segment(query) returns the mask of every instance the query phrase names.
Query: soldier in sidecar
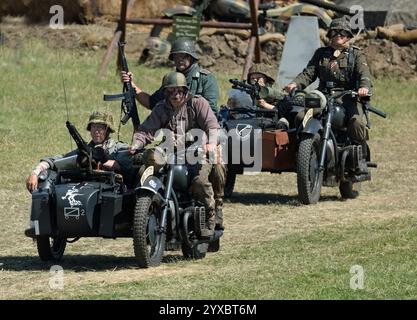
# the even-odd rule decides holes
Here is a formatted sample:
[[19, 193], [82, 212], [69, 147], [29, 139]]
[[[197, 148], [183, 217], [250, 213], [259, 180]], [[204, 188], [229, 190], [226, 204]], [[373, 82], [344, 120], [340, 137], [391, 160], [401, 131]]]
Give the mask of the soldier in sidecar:
[[133, 158], [128, 151], [128, 145], [110, 138], [110, 134], [114, 132], [112, 116], [104, 112], [95, 112], [91, 113], [87, 126], [92, 139], [88, 144], [83, 140], [73, 125], [67, 121], [67, 126], [79, 149], [70, 152], [63, 156], [57, 156], [42, 159], [26, 180], [27, 189], [32, 193], [32, 203], [30, 223], [30, 228], [25, 231], [25, 235], [36, 239], [39, 256], [44, 261], [53, 259], [58, 260], [62, 257], [68, 238], [78, 238], [84, 236], [100, 236], [105, 237], [128, 236], [131, 216], [135, 201], [134, 191], [129, 191], [134, 184], [137, 170], [133, 164]]
[[[276, 83], [264, 66], [259, 64], [254, 64], [249, 71], [246, 81], [230, 80], [232, 88], [229, 92], [228, 106], [223, 106], [219, 114], [219, 120], [223, 128], [228, 133], [227, 158], [228, 168], [225, 189], [225, 196], [230, 197], [233, 192], [236, 174], [241, 174], [245, 168], [252, 168], [256, 165], [260, 171], [276, 172], [295, 171], [295, 145], [289, 143], [294, 141], [294, 130], [289, 130], [289, 123], [287, 119], [288, 97]], [[256, 146], [262, 144], [262, 161], [258, 166], [253, 163], [245, 163], [233, 160], [247, 158], [243, 154], [235, 155], [236, 151], [241, 152], [245, 143], [252, 154], [248, 157], [254, 157]], [[243, 147], [235, 148], [230, 142], [237, 144], [240, 139]]]

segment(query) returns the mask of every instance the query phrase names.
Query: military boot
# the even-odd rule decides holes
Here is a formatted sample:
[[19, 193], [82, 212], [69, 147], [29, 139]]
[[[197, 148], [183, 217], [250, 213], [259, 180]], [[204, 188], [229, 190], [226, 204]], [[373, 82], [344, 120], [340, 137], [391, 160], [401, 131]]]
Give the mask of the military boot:
[[215, 213], [216, 220], [215, 230], [224, 230], [223, 221], [223, 199], [221, 198], [217, 198], [219, 199], [215, 199], [215, 209], [216, 215]]
[[214, 212], [215, 211], [211, 211], [206, 213], [206, 228], [201, 230], [201, 237], [204, 238], [211, 238], [214, 234], [215, 227], [216, 223], [216, 216]]
[[366, 175], [370, 173], [369, 172], [367, 162], [367, 146], [366, 142], [363, 142], [361, 145], [362, 155], [361, 159], [359, 161], [358, 166], [356, 169], [356, 174], [362, 175]]

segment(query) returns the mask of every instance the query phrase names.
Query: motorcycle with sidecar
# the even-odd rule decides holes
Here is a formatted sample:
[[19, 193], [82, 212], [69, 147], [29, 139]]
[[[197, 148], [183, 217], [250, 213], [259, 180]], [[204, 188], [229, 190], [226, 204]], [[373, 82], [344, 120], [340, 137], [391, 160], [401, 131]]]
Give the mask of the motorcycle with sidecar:
[[[279, 110], [267, 110], [248, 108], [230, 108], [223, 106], [220, 112], [219, 120], [226, 132], [234, 132], [239, 138], [239, 133], [245, 132], [246, 140], [250, 141], [251, 147], [250, 151], [254, 156], [256, 143], [262, 147], [258, 155], [262, 155], [260, 171], [275, 173], [292, 172], [297, 173], [297, 182], [298, 196], [301, 203], [306, 204], [316, 204], [319, 200], [322, 186], [339, 187], [342, 198], [354, 198], [359, 194], [353, 188], [354, 184], [372, 179], [367, 168], [376, 168], [377, 164], [371, 161], [371, 155], [368, 145], [365, 153], [362, 149], [363, 145], [358, 145], [349, 139], [347, 132], [347, 121], [344, 106], [337, 101], [349, 94], [353, 98], [357, 98], [358, 94], [352, 90], [339, 90], [331, 88], [326, 95], [313, 95], [308, 98], [294, 93], [283, 102], [282, 107], [288, 110], [288, 116], [294, 124], [295, 115], [301, 111], [306, 112], [302, 122], [286, 130], [278, 129]], [[234, 148], [229, 145], [227, 155], [228, 169], [225, 188], [225, 196], [230, 197], [233, 192], [237, 174], [242, 174], [244, 170], [250, 168], [253, 164], [231, 162]], [[385, 118], [386, 114], [370, 105], [369, 99], [360, 99], [367, 121], [368, 128], [370, 128], [369, 111]], [[243, 90], [253, 92], [246, 83]], [[256, 130], [263, 132], [256, 136]], [[240, 135], [241, 143], [244, 137]], [[239, 159], [244, 159], [241, 154]], [[231, 141], [229, 136], [227, 143]]]
[[[60, 260], [64, 253], [67, 243], [72, 243], [83, 237], [100, 237], [107, 238], [132, 237], [135, 254], [139, 267], [159, 266], [165, 250], [177, 250], [181, 248], [185, 258], [200, 259], [204, 257], [210, 244], [212, 252], [219, 250], [219, 239], [223, 232], [219, 229], [210, 239], [201, 239], [200, 234], [205, 222], [205, 208], [188, 196], [187, 187], [190, 182], [187, 167], [182, 165], [167, 165], [154, 172], [152, 167], [147, 168], [143, 173], [140, 180], [128, 187], [119, 173], [94, 169], [106, 157], [102, 148], [89, 148], [73, 125], [67, 121], [67, 126], [78, 147], [77, 153], [55, 161], [56, 171], [48, 170], [40, 173], [38, 190], [33, 192], [30, 219], [34, 234], [26, 234], [36, 241], [39, 256], [42, 261]], [[141, 163], [139, 152], [136, 163]], [[127, 149], [119, 152], [129, 152]]]

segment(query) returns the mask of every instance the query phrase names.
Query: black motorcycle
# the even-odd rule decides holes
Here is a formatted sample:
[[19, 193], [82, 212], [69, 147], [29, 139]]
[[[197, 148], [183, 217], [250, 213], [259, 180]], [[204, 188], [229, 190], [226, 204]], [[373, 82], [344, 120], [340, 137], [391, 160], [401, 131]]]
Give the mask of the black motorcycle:
[[[349, 138], [347, 133], [345, 109], [339, 101], [345, 96], [358, 98], [357, 92], [350, 90], [338, 91], [334, 89], [329, 89], [325, 106], [321, 109], [319, 99], [305, 99], [305, 116], [298, 128], [299, 145], [297, 155], [297, 187], [300, 201], [305, 204], [313, 204], [319, 201], [322, 186], [339, 187], [342, 198], [353, 198], [357, 196], [357, 192], [353, 188], [354, 183], [370, 180], [371, 176], [367, 168], [376, 168], [378, 164], [371, 162], [371, 154], [368, 146], [354, 144]], [[368, 122], [367, 127], [371, 128], [368, 116], [369, 111], [385, 118], [386, 114], [370, 105], [368, 99], [362, 99], [361, 101]], [[368, 148], [364, 152], [363, 147]]]
[[[192, 166], [178, 160], [184, 158], [185, 150], [170, 155], [165, 165], [161, 166], [149, 166], [142, 175], [137, 197], [133, 223], [134, 250], [139, 266], [146, 268], [152, 266], [158, 266], [161, 262], [165, 250], [182, 250], [184, 258], [200, 259], [204, 258], [210, 246], [211, 252], [218, 251], [223, 230], [216, 230], [212, 238], [205, 238], [201, 236], [201, 231], [206, 228], [205, 207], [190, 196], [189, 189], [194, 170], [196, 165]], [[202, 152], [198, 148], [195, 152]]]

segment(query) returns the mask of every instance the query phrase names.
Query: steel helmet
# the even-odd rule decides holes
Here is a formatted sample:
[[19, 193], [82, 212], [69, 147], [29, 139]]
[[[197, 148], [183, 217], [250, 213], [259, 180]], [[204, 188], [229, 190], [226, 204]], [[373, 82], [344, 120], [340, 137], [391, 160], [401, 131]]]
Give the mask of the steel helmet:
[[112, 115], [105, 112], [97, 111], [93, 111], [90, 115], [86, 130], [90, 131], [91, 129], [91, 124], [102, 124], [106, 125], [110, 133], [114, 132], [113, 126], [114, 126], [113, 122], [113, 118]]
[[178, 53], [185, 53], [189, 55], [196, 60], [200, 59], [195, 49], [195, 44], [193, 40], [192, 39], [184, 38], [177, 38], [172, 45], [171, 50], [169, 55], [169, 59], [173, 61], [173, 54]]
[[345, 17], [343, 17], [339, 18], [333, 19], [330, 25], [327, 35], [329, 37], [331, 32], [334, 30], [342, 30], [346, 31], [349, 35], [350, 39], [351, 38], [354, 36], [350, 24], [349, 20]]
[[247, 81], [249, 84], [250, 80], [250, 75], [256, 73], [262, 74], [266, 79], [267, 84], [268, 84], [272, 85], [275, 81], [275, 80], [267, 74], [269, 73], [268, 71], [266, 67], [266, 66], [259, 64], [253, 64], [249, 70], [247, 77]]
[[184, 74], [180, 73], [181, 72], [172, 71], [167, 74], [163, 77], [162, 84], [162, 88], [165, 89], [169, 87], [184, 87], [188, 90], [187, 82], [185, 77]]

